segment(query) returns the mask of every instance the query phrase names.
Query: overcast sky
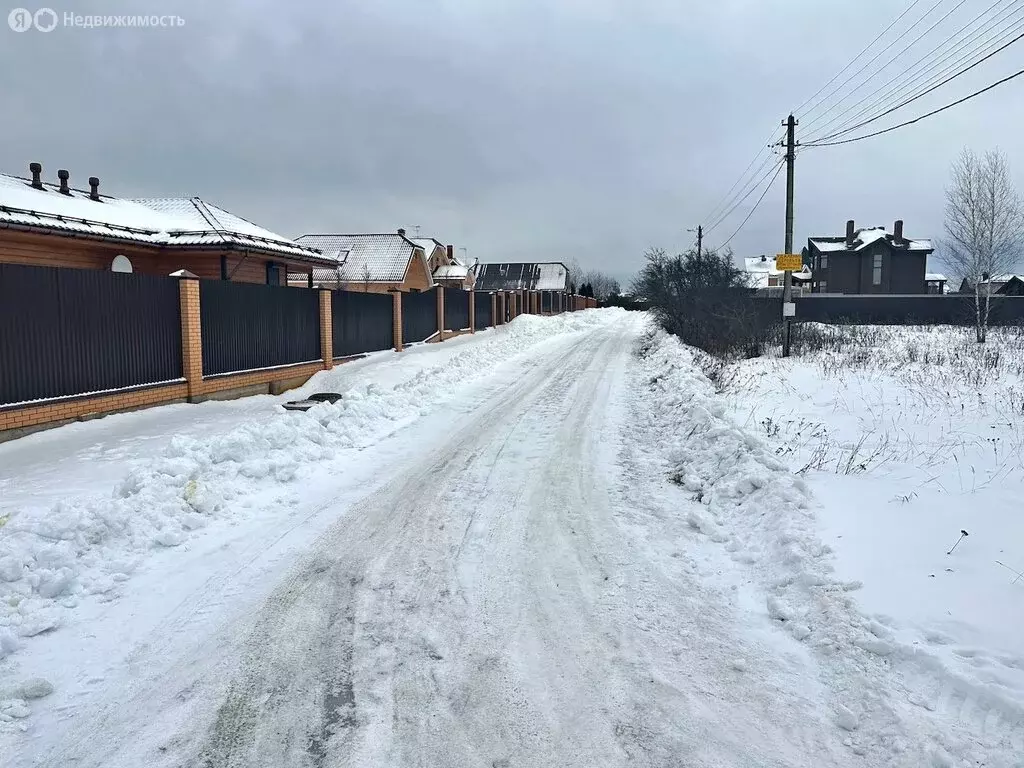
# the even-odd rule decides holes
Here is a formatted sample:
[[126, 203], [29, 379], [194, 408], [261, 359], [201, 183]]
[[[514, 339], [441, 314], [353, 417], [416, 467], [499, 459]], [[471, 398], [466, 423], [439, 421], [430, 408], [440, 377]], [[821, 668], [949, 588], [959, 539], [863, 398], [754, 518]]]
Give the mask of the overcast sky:
[[[280, 233], [390, 231], [415, 226], [483, 261], [572, 259], [627, 279], [639, 266], [648, 245], [678, 250], [690, 245], [688, 230], [703, 221], [786, 114], [815, 92], [909, 4], [910, 0], [718, 0], [700, 3], [677, 0], [379, 0], [297, 3], [225, 0], [166, 0], [126, 2], [94, 1], [50, 5], [60, 14], [177, 13], [186, 25], [160, 29], [56, 29], [49, 33], [0, 30], [0, 94], [4, 108], [0, 170], [25, 176], [29, 161], [42, 161], [47, 179], [66, 167], [79, 187], [96, 174], [105, 193], [122, 196], [199, 196]], [[948, 165], [963, 146], [1004, 149], [1024, 190], [1024, 77], [930, 121], [848, 147], [808, 149], [797, 158], [796, 248], [811, 235], [840, 234], [848, 217], [863, 225], [887, 225], [902, 216], [910, 237], [940, 237]], [[738, 256], [781, 252], [784, 232], [783, 177], [732, 243]], [[1020, 68], [1022, 43], [907, 111], [908, 118], [958, 97]], [[706, 237], [712, 247], [726, 239], [749, 211], [757, 195]], [[954, 26], [990, 6], [990, 0], [968, 0], [947, 22]]]

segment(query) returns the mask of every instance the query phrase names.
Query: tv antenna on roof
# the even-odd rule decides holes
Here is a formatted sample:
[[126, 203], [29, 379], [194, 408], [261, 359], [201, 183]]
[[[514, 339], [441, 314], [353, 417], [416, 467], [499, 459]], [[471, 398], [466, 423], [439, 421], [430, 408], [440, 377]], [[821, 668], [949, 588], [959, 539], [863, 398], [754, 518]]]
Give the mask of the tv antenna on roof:
[[419, 225], [413, 225], [413, 229], [415, 230], [415, 234], [417, 238], [419, 237], [420, 233], [421, 226]]

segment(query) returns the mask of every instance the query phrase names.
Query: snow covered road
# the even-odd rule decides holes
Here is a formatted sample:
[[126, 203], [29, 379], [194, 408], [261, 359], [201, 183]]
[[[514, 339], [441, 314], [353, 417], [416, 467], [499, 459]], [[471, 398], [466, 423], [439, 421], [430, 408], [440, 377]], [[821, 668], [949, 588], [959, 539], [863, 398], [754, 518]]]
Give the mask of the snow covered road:
[[[640, 364], [633, 353], [647, 326], [644, 316], [605, 309], [570, 319], [521, 318], [521, 327], [569, 324], [558, 334], [505, 330], [505, 341], [482, 337], [435, 351], [464, 381], [449, 383], [454, 397], [380, 440], [324, 460], [329, 470], [299, 478], [296, 498], [263, 494], [262, 510], [231, 525], [217, 524], [151, 562], [111, 602], [81, 604], [76, 619], [9, 658], [0, 672], [50, 679], [58, 690], [37, 703], [24, 731], [0, 741], [13, 766], [157, 767], [520, 766], [768, 766], [939, 765], [920, 732], [896, 717], [880, 739], [870, 716], [860, 728], [861, 680], [834, 672], [862, 662], [837, 650], [841, 663], [825, 663], [812, 641], [856, 616], [849, 604], [836, 604], [804, 635], [765, 608], [769, 588], [735, 541], [751, 545], [762, 524], [713, 524], [681, 487], [668, 483], [672, 445], [685, 441], [689, 424], [666, 417], [670, 407], [697, 425], [718, 423], [704, 408], [703, 384], [684, 359], [671, 362], [683, 380]], [[718, 441], [697, 447], [757, 457], [757, 442], [715, 427]], [[680, 387], [658, 412], [652, 388], [661, 378]], [[871, 678], [871, 696], [887, 694], [885, 677]], [[506, 357], [488, 362], [486, 347], [496, 343]], [[706, 496], [722, 496], [705, 476]], [[716, 471], [708, 461], [694, 471]]]

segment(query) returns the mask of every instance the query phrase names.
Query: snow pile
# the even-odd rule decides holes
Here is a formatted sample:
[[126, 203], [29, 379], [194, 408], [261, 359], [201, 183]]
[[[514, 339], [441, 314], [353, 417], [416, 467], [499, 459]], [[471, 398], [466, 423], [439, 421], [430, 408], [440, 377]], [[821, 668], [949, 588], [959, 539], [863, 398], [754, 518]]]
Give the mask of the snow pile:
[[[854, 594], [861, 590], [861, 578], [847, 570], [837, 571], [834, 550], [822, 540], [828, 533], [819, 519], [820, 508], [812, 495], [810, 481], [795, 473], [801, 463], [780, 442], [767, 443], [732, 419], [737, 410], [698, 370], [693, 353], [674, 338], [656, 330], [637, 350], [646, 384], [638, 427], [657, 437], [657, 452], [667, 458], [671, 479], [691, 500], [682, 513], [698, 536], [716, 544], [740, 579], [752, 579], [764, 593], [766, 618], [816, 655], [825, 685], [834, 693], [834, 723], [846, 733], [843, 741], [855, 754], [871, 756], [873, 765], [978, 764], [1010, 766], [1024, 747], [1024, 708], [1004, 679], [969, 677], [949, 669], [942, 658], [902, 635], [898, 619], [881, 613], [863, 614]], [[907, 554], [888, 550], [882, 542], [890, 534], [883, 521], [876, 527], [864, 525], [866, 567], [875, 558], [904, 560]], [[752, 374], [751, 398], [770, 406], [789, 393], [798, 401], [803, 393]], [[854, 494], [843, 510], [856, 516], [864, 499]], [[782, 428], [762, 425], [764, 440], [775, 440]], [[1012, 655], [1003, 659], [1024, 669], [1024, 662]], [[812, 432], [800, 418], [792, 419], [797, 428]], [[770, 365], [777, 361], [752, 361], [749, 366]]]
[[[129, 472], [109, 493], [63, 500], [53, 506], [21, 507], [0, 518], [0, 659], [14, 652], [24, 640], [59, 627], [65, 610], [74, 608], [84, 596], [95, 595], [111, 600], [153, 549], [177, 547], [211, 522], [274, 509], [282, 484], [290, 484], [335, 461], [341, 470], [351, 452], [380, 440], [459, 394], [459, 388], [492, 375], [500, 364], [544, 340], [618, 321], [620, 310], [593, 310], [552, 317], [523, 316], [491, 333], [458, 341], [462, 349], [453, 355], [444, 350], [445, 364], [423, 368], [391, 387], [370, 382], [348, 389], [335, 404], [323, 403], [306, 412], [283, 412], [274, 405], [273, 412], [242, 424], [224, 434], [200, 438], [176, 436], [166, 451]], [[322, 372], [287, 400], [314, 391], [329, 391], [343, 378], [341, 370]]]

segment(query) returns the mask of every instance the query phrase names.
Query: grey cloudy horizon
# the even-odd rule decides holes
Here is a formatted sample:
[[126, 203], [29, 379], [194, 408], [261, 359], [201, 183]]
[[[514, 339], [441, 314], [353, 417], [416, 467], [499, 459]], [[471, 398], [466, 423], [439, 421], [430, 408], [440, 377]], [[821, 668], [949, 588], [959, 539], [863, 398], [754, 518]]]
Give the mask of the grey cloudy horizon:
[[[78, 187], [95, 174], [107, 195], [156, 197], [197, 195], [282, 234], [414, 230], [462, 248], [480, 261], [573, 260], [628, 281], [651, 245], [677, 252], [691, 245], [694, 229], [720, 200], [773, 128], [782, 135], [781, 119], [820, 87], [908, 5], [906, 0], [829, 3], [812, 0], [749, 2], [728, 0], [691, 7], [665, 0], [532, 0], [297, 3], [176, 1], [136, 3], [92, 0], [53, 10], [81, 14], [178, 14], [185, 26], [153, 29], [55, 29], [52, 33], [0, 31], [5, 116], [0, 171], [24, 175], [31, 160], [43, 163], [47, 180], [66, 167]], [[846, 220], [888, 227], [901, 217], [911, 238], [938, 238], [942, 235], [943, 195], [950, 164], [963, 147], [1004, 150], [1019, 188], [1024, 190], [1024, 79], [940, 115], [887, 136], [842, 147], [806, 149], [796, 159], [796, 248], [810, 236], [841, 234]], [[779, 181], [731, 244], [738, 257], [782, 251], [784, 185]], [[908, 118], [964, 95], [1019, 68], [1012, 49], [907, 111]], [[711, 247], [726, 239], [749, 211], [756, 195], [705, 238]]]

